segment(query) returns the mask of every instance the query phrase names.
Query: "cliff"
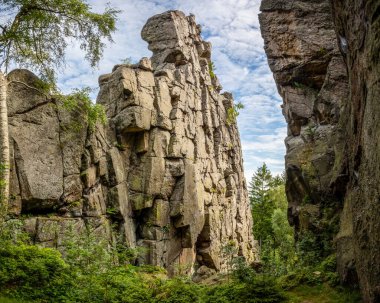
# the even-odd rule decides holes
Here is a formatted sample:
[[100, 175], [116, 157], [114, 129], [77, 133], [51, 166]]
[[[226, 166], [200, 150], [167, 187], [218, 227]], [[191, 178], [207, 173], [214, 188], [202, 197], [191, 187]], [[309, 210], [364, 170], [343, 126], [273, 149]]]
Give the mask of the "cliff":
[[380, 298], [380, 262], [379, 183], [380, 177], [379, 160], [379, 118], [380, 110], [378, 102], [379, 90], [379, 29], [379, 1], [312, 1], [308, 0], [284, 1], [263, 0], [261, 6], [260, 22], [268, 60], [280, 93], [284, 101], [283, 112], [288, 124], [288, 136], [285, 141], [287, 150], [286, 156], [287, 194], [289, 205], [289, 221], [295, 226], [299, 240], [305, 235], [312, 234], [320, 245], [320, 255], [325, 256], [333, 251], [337, 252], [338, 271], [343, 282], [350, 284], [360, 283], [365, 302], [378, 302]]
[[244, 178], [239, 134], [235, 123], [228, 123], [228, 111], [234, 104], [230, 93], [219, 94], [221, 87], [215, 75], [210, 72], [211, 45], [201, 39], [199, 27], [192, 16], [187, 17], [179, 11], [172, 11], [150, 18], [142, 31], [142, 36], [153, 53], [152, 59], [144, 58], [137, 64], [115, 66], [112, 73], [99, 77], [100, 91], [96, 101], [106, 109], [108, 120], [106, 125], [97, 124], [95, 128], [90, 128], [82, 118], [80, 111], [68, 112], [54, 99], [38, 91], [36, 76], [25, 70], [15, 70], [7, 76], [12, 81], [8, 92], [9, 126], [11, 140], [11, 190], [10, 213], [16, 221], [23, 217], [24, 226], [37, 244], [63, 248], [68, 229], [78, 234], [91, 231], [110, 242], [120, 241], [131, 248], [145, 248], [136, 262], [162, 266], [174, 273], [178, 267], [185, 267], [187, 274], [197, 271], [198, 276], [226, 270], [228, 256], [223, 255], [223, 247], [227, 244], [235, 246], [237, 253], [251, 263], [256, 257], [252, 234], [252, 223], [246, 183]]

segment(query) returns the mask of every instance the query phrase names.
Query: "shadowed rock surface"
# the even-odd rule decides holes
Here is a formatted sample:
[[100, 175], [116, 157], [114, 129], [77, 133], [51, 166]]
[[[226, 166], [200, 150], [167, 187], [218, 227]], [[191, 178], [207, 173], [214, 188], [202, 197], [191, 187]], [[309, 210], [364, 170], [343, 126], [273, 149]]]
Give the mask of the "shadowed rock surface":
[[338, 262], [338, 271], [343, 282], [351, 284], [359, 283], [363, 293], [365, 302], [380, 302], [380, 227], [379, 182], [380, 178], [379, 153], [379, 74], [380, 23], [379, 18], [380, 2], [359, 0], [349, 1], [313, 1], [307, 0], [284, 1], [262, 0], [260, 22], [269, 64], [284, 102], [283, 110], [288, 126], [286, 165], [287, 182], [286, 187], [289, 204], [289, 221], [295, 226], [299, 236], [304, 232], [312, 232], [320, 244], [321, 256], [336, 251]]
[[80, 114], [69, 114], [52, 99], [38, 92], [34, 87], [37, 80], [33, 74], [24, 70], [17, 70], [9, 74], [9, 79], [18, 80], [9, 86], [8, 99], [12, 152], [11, 213], [16, 216], [29, 215], [25, 222], [26, 229], [32, 233], [36, 243], [60, 248], [64, 242], [67, 229], [80, 233], [90, 226], [100, 236], [113, 241], [120, 239], [132, 248], [141, 247], [146, 248], [137, 262], [162, 266], [174, 273], [178, 266], [186, 267], [186, 273], [193, 273], [199, 268], [199, 276], [226, 270], [228, 256], [223, 256], [222, 249], [227, 243], [235, 243], [239, 256], [244, 256], [249, 263], [255, 261], [256, 255], [252, 234], [252, 223], [246, 183], [244, 178], [239, 134], [235, 123], [227, 124], [227, 112], [234, 104], [230, 93], [219, 94], [221, 87], [217, 79], [210, 71], [211, 45], [200, 38], [200, 29], [193, 16], [187, 17], [178, 10], [151, 17], [141, 32], [153, 53], [152, 59], [144, 58], [137, 64], [115, 66], [112, 73], [99, 77], [100, 92], [96, 101], [107, 109], [108, 126], [97, 125], [95, 131], [84, 125], [78, 131], [71, 126], [80, 119]]

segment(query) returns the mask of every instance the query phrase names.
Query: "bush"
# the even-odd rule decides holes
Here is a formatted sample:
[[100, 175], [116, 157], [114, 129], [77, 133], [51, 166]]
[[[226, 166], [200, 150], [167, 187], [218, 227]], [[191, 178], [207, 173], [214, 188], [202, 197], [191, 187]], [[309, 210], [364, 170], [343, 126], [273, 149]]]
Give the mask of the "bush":
[[235, 302], [256, 303], [270, 303], [285, 302], [285, 297], [281, 290], [278, 287], [274, 280], [265, 276], [257, 276], [248, 283], [236, 282], [213, 287], [207, 290], [205, 302], [208, 303], [231, 303]]
[[154, 302], [157, 303], [202, 303], [203, 301], [202, 299], [203, 295], [201, 286], [198, 285], [188, 280], [182, 279], [174, 279], [168, 280], [163, 282], [158, 288]]
[[336, 255], [331, 255], [325, 259], [317, 266], [312, 266], [299, 268], [292, 272], [279, 278], [279, 285], [284, 289], [291, 289], [296, 287], [300, 285], [304, 285], [313, 286], [320, 285], [326, 283], [332, 286], [337, 286], [339, 283], [339, 279], [338, 275], [336, 271]]
[[54, 302], [62, 302], [66, 292], [73, 286], [73, 280], [70, 274], [69, 268], [62, 259], [60, 253], [56, 250], [21, 244], [19, 245], [7, 244], [0, 248], [0, 293], [6, 296], [20, 299], [35, 300], [39, 302], [48, 302], [54, 298]]
[[106, 302], [113, 303], [136, 303], [143, 302], [150, 303], [152, 302], [154, 286], [153, 282], [143, 278], [144, 277], [133, 270], [129, 267], [120, 267], [111, 269], [106, 273], [90, 275], [84, 275], [78, 278], [78, 286], [72, 290], [68, 296], [67, 302], [85, 303], [89, 302], [94, 303], [102, 303]]

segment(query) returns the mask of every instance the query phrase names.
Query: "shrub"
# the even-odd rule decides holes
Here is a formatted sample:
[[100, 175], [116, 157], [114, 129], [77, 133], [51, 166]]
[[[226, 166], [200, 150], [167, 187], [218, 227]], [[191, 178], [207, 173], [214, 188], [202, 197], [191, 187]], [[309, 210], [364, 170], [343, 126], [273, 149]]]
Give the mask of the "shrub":
[[202, 291], [202, 287], [188, 280], [184, 279], [173, 279], [165, 281], [158, 287], [155, 300], [153, 301], [156, 303], [203, 303], [202, 297], [203, 297]]
[[247, 283], [236, 282], [213, 287], [207, 290], [206, 294], [207, 296], [205, 300], [206, 303], [230, 303], [234, 302], [257, 303], [270, 303], [285, 302], [285, 297], [284, 295], [277, 285], [274, 280], [266, 276], [259, 275]]
[[35, 300], [39, 302], [52, 302], [53, 298], [55, 302], [62, 302], [66, 292], [73, 286], [73, 280], [70, 274], [69, 268], [62, 259], [60, 254], [57, 250], [22, 244], [17, 245], [7, 244], [0, 248], [0, 293], [6, 296], [23, 299], [31, 300]]
[[151, 303], [153, 298], [154, 282], [144, 278], [142, 274], [138, 274], [132, 267], [127, 266], [123, 267], [112, 268], [107, 272], [100, 274], [85, 275], [78, 277], [77, 287], [73, 288], [67, 296], [68, 297], [67, 302], [85, 303], [89, 302], [94, 303], [103, 303], [107, 302], [111, 303], [138, 303], [142, 302]]

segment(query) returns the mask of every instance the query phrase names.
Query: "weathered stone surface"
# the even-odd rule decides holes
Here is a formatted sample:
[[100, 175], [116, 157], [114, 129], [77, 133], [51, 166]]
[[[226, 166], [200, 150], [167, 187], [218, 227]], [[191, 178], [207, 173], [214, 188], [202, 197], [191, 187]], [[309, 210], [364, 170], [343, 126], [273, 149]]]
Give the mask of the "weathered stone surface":
[[[20, 94], [21, 84], [12, 84], [9, 95], [12, 146], [12, 191], [14, 198], [13, 212], [33, 215], [26, 225], [38, 243], [48, 246], [59, 246], [65, 241], [64, 229], [72, 226], [79, 235], [85, 227], [92, 227], [103, 237], [123, 239], [129, 247], [141, 246], [148, 249], [137, 262], [164, 266], [170, 273], [193, 274], [199, 269], [198, 277], [207, 277], [210, 273], [227, 270], [227, 259], [222, 256], [222, 247], [229, 241], [235, 241], [239, 247], [238, 254], [251, 263], [257, 259], [252, 234], [252, 222], [242, 164], [241, 146], [236, 124], [226, 125], [227, 111], [234, 104], [230, 93], [219, 94], [220, 85], [216, 78], [211, 79], [209, 68], [211, 45], [201, 40], [199, 27], [192, 16], [187, 17], [179, 11], [172, 11], [150, 18], [141, 33], [153, 52], [152, 61], [145, 57], [136, 65], [116, 65], [112, 72], [99, 78], [100, 89], [97, 102], [105, 107], [108, 120], [108, 125], [98, 125], [93, 131], [86, 125], [74, 132], [71, 123], [81, 120], [81, 113], [67, 113], [58, 106], [51, 106], [52, 101], [30, 89]], [[31, 82], [34, 76], [24, 70], [9, 75]], [[113, 222], [117, 227], [117, 235], [112, 235], [110, 226]], [[54, 213], [53, 219], [43, 215], [48, 212]], [[25, 100], [31, 95], [30, 110]]]
[[[380, 170], [379, 166], [380, 156], [380, 105], [379, 101], [380, 91], [379, 83], [380, 67], [379, 55], [380, 45], [380, 2], [375, 0], [365, 1], [361, 0], [345, 1], [332, 1], [335, 28], [340, 48], [348, 70], [350, 95], [349, 99], [345, 102], [346, 110], [345, 125], [347, 145], [346, 145], [348, 184], [344, 207], [345, 216], [341, 219], [341, 229], [339, 234], [338, 243], [341, 249], [340, 253], [346, 259], [340, 260], [340, 266], [348, 275], [346, 279], [350, 279], [350, 270], [356, 269], [365, 302], [380, 302], [380, 209], [379, 205], [380, 193]], [[349, 250], [349, 254], [345, 255], [345, 250]]]
[[[336, 223], [337, 212], [341, 210], [342, 198], [338, 198], [331, 186], [336, 181], [337, 175], [343, 174], [341, 170], [343, 159], [340, 155], [339, 146], [343, 146], [342, 131], [339, 119], [343, 109], [343, 103], [348, 99], [348, 86], [344, 63], [339, 51], [331, 16], [331, 9], [329, 1], [310, 1], [298, 0], [293, 2], [264, 0], [261, 6], [260, 22], [269, 64], [278, 85], [279, 92], [284, 101], [283, 113], [288, 124], [288, 136], [285, 141], [287, 149], [286, 160], [286, 170], [287, 178], [286, 189], [289, 206], [289, 220], [299, 235], [308, 230], [312, 230], [321, 244], [324, 238], [331, 242], [335, 234], [324, 232], [329, 228], [319, 222], [325, 222], [329, 225]], [[332, 252], [321, 246], [321, 254], [325, 255]], [[334, 208], [333, 212], [325, 211], [327, 207]]]
[[[12, 176], [18, 179], [10, 184], [17, 185], [20, 189], [16, 190], [21, 197], [22, 205], [23, 209], [31, 210], [35, 209], [37, 210], [50, 209], [54, 206], [60, 204], [60, 198], [63, 194], [64, 180], [63, 169], [64, 171], [60, 138], [60, 126], [57, 112], [54, 108], [49, 98], [27, 87], [36, 85], [38, 78], [30, 72], [23, 70], [15, 70], [8, 75], [8, 79], [12, 81], [9, 86], [10, 109], [9, 116], [9, 122], [10, 142], [12, 146], [14, 162], [15, 166], [11, 168], [16, 172]], [[28, 100], [31, 94], [30, 104], [24, 100]]]
[[[380, 66], [378, 61], [380, 40], [379, 1], [346, 1], [262, 0], [260, 21], [268, 60], [284, 102], [283, 110], [288, 126], [286, 165], [287, 179], [287, 194], [289, 202], [289, 219], [299, 233], [305, 230], [313, 231], [317, 240], [335, 240], [339, 273], [343, 282], [351, 284], [359, 283], [363, 293], [365, 302], [378, 302], [380, 298], [380, 240], [379, 173], [379, 147], [380, 111], [378, 99]], [[321, 253], [330, 252], [322, 247]]]

